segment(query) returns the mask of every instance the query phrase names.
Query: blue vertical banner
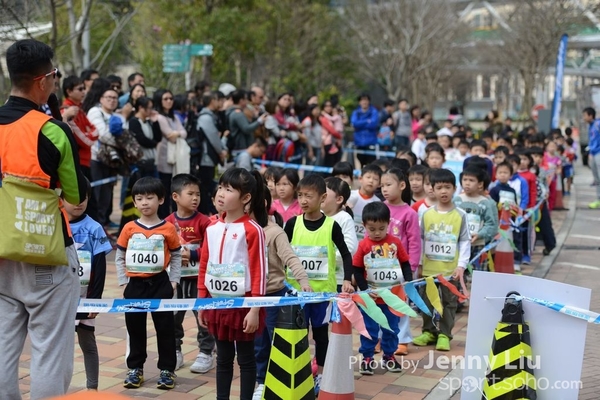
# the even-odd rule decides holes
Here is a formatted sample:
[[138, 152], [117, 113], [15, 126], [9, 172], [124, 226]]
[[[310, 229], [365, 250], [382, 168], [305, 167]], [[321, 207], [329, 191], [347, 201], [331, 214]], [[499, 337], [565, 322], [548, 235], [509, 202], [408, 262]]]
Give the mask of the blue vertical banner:
[[563, 34], [560, 41], [557, 57], [555, 81], [555, 89], [552, 107], [552, 113], [551, 128], [559, 128], [560, 119], [562, 96], [564, 69], [568, 40], [568, 34]]

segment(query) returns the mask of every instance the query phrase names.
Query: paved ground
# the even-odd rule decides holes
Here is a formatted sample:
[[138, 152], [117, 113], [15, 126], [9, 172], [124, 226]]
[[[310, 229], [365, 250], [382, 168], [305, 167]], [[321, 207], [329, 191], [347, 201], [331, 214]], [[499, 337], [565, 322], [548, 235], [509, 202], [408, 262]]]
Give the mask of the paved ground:
[[[126, 348], [126, 333], [123, 315], [102, 315], [98, 317], [96, 331], [101, 363], [100, 389], [142, 398], [189, 399], [215, 399], [215, 370], [203, 375], [192, 374], [188, 369], [197, 354], [193, 316], [190, 312], [185, 322], [187, 334], [183, 348], [186, 364], [178, 373], [177, 386], [174, 390], [166, 392], [154, 388], [157, 377], [155, 339], [151, 323], [148, 324], [148, 360], [145, 370], [146, 382], [142, 388], [128, 391], [121, 386], [126, 370], [124, 355]], [[550, 269], [551, 258], [541, 256], [541, 246], [533, 256], [532, 265], [523, 269], [524, 274], [542, 275], [548, 270], [547, 278], [593, 288], [591, 310], [600, 310], [600, 268], [594, 260], [600, 248], [600, 211], [580, 209], [593, 199], [595, 191], [590, 187], [591, 175], [588, 170], [579, 169], [578, 182], [575, 192], [578, 199], [570, 201], [579, 209], [553, 213], [553, 222], [557, 235], [567, 237], [564, 246]], [[355, 373], [355, 398], [360, 399], [384, 400], [401, 399], [423, 399], [451, 371], [425, 368], [432, 357], [460, 355], [464, 353], [468, 308], [458, 315], [454, 331], [455, 337], [452, 343], [452, 350], [448, 353], [435, 352], [432, 348], [417, 348], [411, 345], [409, 355], [400, 359], [406, 370], [401, 374], [378, 371], [371, 377]], [[583, 388], [580, 394], [580, 399], [598, 399], [597, 389], [600, 385], [597, 380], [600, 370], [600, 332], [596, 326], [589, 325], [583, 374]], [[81, 352], [76, 344], [75, 370], [71, 387], [72, 392], [85, 390], [85, 374]], [[22, 357], [20, 376], [24, 398], [28, 398], [29, 380], [28, 362], [30, 352], [27, 348]], [[116, 282], [114, 265], [110, 263], [104, 298], [113, 298], [121, 294]], [[238, 399], [239, 378], [236, 370], [232, 388], [232, 399]], [[414, 319], [411, 323], [412, 333], [417, 336], [420, 332], [420, 319]], [[358, 355], [358, 335], [354, 340], [354, 352]], [[458, 399], [461, 394], [457, 393], [451, 399]], [[581, 246], [574, 250], [568, 246]]]

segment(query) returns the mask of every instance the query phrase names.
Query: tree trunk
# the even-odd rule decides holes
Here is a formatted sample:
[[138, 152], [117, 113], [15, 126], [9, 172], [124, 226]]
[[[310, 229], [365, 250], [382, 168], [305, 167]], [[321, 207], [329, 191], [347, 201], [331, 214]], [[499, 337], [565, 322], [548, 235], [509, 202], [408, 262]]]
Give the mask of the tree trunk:
[[70, 37], [73, 69], [76, 71], [81, 71], [83, 64], [83, 56], [80, 45], [80, 41], [81, 37], [77, 29], [75, 10], [73, 4], [73, 0], [66, 0], [67, 11], [68, 15], [69, 33]]
[[50, 42], [50, 46], [56, 51], [57, 45], [57, 39], [58, 35], [57, 30], [57, 21], [56, 8], [57, 8], [55, 0], [49, 0], [52, 27], [51, 30]]
[[529, 118], [531, 117], [531, 111], [533, 107], [533, 89], [535, 85], [535, 73], [527, 72], [521, 72], [522, 77], [524, 85], [524, 95], [522, 105], [522, 113]]
[[234, 60], [236, 85], [238, 88], [241, 87], [242, 81], [241, 60], [241, 57], [238, 53], [234, 56]]
[[213, 60], [212, 56], [204, 56], [203, 59], [201, 75], [203, 80], [207, 82], [211, 82], [212, 78], [212, 74]]

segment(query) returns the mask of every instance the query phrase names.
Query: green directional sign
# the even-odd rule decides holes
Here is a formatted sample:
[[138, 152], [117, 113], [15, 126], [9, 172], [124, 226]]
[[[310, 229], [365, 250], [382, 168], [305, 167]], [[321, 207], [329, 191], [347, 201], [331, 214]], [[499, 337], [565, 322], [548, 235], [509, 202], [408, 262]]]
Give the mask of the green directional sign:
[[189, 70], [190, 61], [189, 48], [191, 46], [183, 45], [163, 45], [163, 71], [170, 73], [176, 73], [185, 72]]
[[210, 44], [169, 44], [163, 46], [163, 72], [170, 73], [177, 73], [188, 72], [190, 69], [190, 61], [192, 56], [211, 56], [213, 53], [213, 46]]
[[211, 56], [213, 53], [213, 46], [210, 44], [192, 44], [190, 47], [190, 55], [193, 56]]

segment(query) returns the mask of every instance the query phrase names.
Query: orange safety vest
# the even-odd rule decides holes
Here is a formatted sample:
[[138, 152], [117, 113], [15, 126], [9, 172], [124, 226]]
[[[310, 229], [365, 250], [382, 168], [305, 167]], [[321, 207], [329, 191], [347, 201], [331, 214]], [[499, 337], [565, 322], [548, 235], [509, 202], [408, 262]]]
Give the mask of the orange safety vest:
[[[0, 165], [2, 177], [9, 175], [34, 183], [46, 189], [50, 189], [51, 177], [43, 171], [40, 165], [38, 155], [38, 148], [39, 134], [44, 124], [52, 118], [46, 114], [37, 110], [31, 110], [25, 115], [12, 123], [4, 125], [0, 125]], [[72, 236], [68, 217], [62, 203], [62, 199], [59, 199], [59, 206], [65, 221], [69, 236]]]

